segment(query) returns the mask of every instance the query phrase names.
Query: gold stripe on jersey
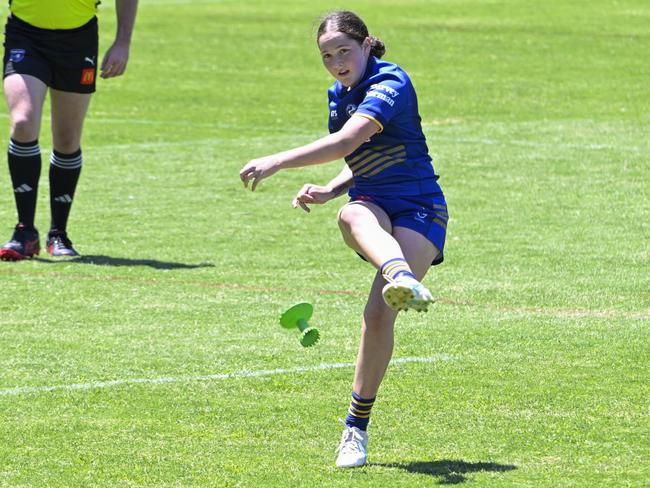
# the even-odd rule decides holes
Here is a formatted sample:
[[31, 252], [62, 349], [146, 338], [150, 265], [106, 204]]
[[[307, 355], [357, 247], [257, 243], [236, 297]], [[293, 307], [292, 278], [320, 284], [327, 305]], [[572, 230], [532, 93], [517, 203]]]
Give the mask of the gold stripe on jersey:
[[407, 159], [404, 158], [396, 160], [391, 160], [387, 162], [382, 165], [377, 167], [372, 171], [366, 174], [362, 173], [360, 175], [362, 176], [369, 177], [374, 175], [382, 171], [387, 168], [396, 164], [402, 163]]
[[357, 116], [365, 118], [372, 121], [373, 122], [377, 125], [379, 129], [378, 133], [379, 133], [383, 132], [384, 128], [382, 124], [380, 122], [370, 115], [362, 113], [354, 113], [353, 116]]
[[405, 149], [405, 145], [393, 146], [381, 145], [383, 146], [375, 146], [365, 150], [360, 153], [349, 160], [348, 163], [351, 169], [355, 170], [368, 163], [380, 157], [386, 156], [390, 156]]
[[19, 19], [33, 26], [44, 29], [73, 29], [82, 26], [91, 20], [95, 16], [99, 2], [96, 0], [12, 0], [10, 4], [10, 11]]
[[387, 146], [377, 146], [363, 151], [348, 161], [347, 162], [354, 176], [363, 176], [367, 177], [372, 176], [387, 168], [396, 164], [403, 163], [406, 159], [406, 149], [404, 145], [392, 146]]

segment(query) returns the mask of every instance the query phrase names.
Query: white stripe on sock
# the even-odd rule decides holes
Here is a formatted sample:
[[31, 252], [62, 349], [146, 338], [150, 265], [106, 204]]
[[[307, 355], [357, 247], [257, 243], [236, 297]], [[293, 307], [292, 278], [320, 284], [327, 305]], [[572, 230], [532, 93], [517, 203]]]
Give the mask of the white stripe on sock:
[[75, 169], [81, 167], [83, 162], [81, 154], [73, 158], [62, 158], [52, 153], [50, 159], [50, 163], [54, 166], [64, 169]]
[[8, 147], [8, 152], [14, 156], [23, 157], [28, 157], [40, 155], [40, 148], [38, 144], [30, 146], [21, 146], [16, 144], [10, 139]]

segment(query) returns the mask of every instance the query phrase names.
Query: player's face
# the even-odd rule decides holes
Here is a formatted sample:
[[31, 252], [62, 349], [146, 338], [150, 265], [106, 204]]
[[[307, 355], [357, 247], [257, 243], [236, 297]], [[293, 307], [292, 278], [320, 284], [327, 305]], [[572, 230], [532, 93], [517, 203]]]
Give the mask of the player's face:
[[358, 83], [364, 74], [370, 51], [370, 39], [366, 38], [363, 43], [360, 43], [341, 32], [333, 31], [326, 31], [319, 39], [319, 47], [323, 63], [326, 68], [343, 86], [350, 87]]

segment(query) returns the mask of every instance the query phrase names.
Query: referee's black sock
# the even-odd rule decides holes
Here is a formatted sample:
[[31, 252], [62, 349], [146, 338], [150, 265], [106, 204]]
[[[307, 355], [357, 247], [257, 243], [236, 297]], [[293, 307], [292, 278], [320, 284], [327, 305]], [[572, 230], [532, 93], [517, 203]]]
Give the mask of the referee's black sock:
[[75, 191], [79, 178], [83, 161], [81, 148], [70, 154], [63, 154], [53, 149], [50, 161], [49, 179], [50, 183], [51, 230], [65, 231]]
[[41, 154], [38, 139], [30, 142], [18, 142], [11, 138], [8, 147], [8, 164], [12, 182], [17, 210], [19, 223], [23, 224], [28, 228], [33, 228], [34, 224], [35, 212], [37, 200], [37, 192], [41, 169]]

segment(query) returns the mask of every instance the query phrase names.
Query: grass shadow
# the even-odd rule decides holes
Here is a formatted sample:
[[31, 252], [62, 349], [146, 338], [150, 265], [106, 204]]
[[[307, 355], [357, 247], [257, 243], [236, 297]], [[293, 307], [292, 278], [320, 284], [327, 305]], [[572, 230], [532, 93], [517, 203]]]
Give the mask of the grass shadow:
[[118, 258], [102, 255], [85, 255], [74, 258], [59, 260], [36, 258], [40, 262], [52, 264], [63, 263], [69, 263], [90, 264], [104, 266], [124, 267], [135, 266], [147, 266], [156, 269], [164, 270], [179, 269], [190, 269], [210, 267], [214, 267], [212, 263], [189, 264], [173, 262], [168, 262], [150, 259], [140, 259]]
[[377, 466], [402, 469], [412, 473], [427, 474], [439, 478], [439, 484], [447, 485], [459, 484], [467, 481], [466, 474], [481, 472], [503, 472], [517, 469], [516, 465], [493, 463], [495, 462], [468, 462], [461, 460], [440, 460], [438, 461], [423, 461], [407, 463], [372, 463], [368, 466]]

